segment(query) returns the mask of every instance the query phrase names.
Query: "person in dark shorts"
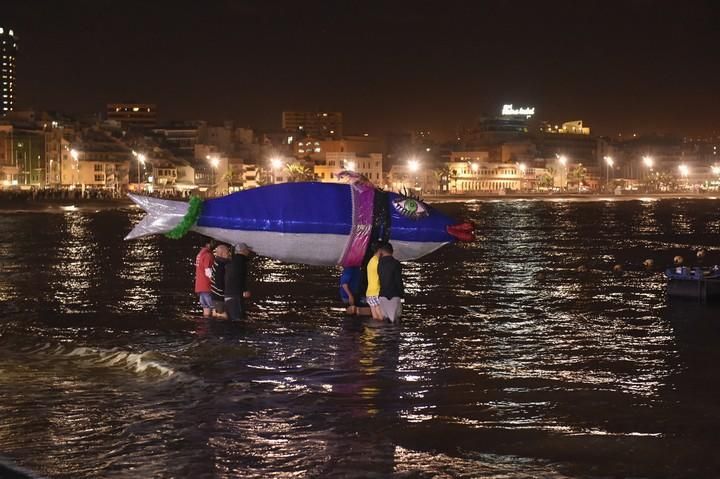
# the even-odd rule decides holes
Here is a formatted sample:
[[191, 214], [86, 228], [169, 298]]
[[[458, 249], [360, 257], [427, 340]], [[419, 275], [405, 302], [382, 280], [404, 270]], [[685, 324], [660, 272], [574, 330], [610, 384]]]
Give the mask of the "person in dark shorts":
[[224, 298], [224, 304], [226, 313], [229, 319], [235, 321], [239, 320], [245, 317], [246, 311], [244, 300], [250, 296], [247, 286], [248, 260], [249, 260], [250, 250], [245, 243], [235, 245], [232, 257], [225, 267]]
[[385, 243], [379, 249], [380, 257], [378, 264], [378, 273], [380, 280], [380, 287], [379, 302], [383, 317], [388, 319], [392, 322], [399, 320], [402, 312], [402, 299], [404, 296], [404, 286], [402, 276], [402, 267], [400, 262], [393, 257], [393, 246], [389, 243]]
[[212, 268], [211, 279], [211, 291], [215, 313], [215, 317], [227, 318], [225, 311], [224, 291], [225, 289], [225, 270], [226, 266], [230, 260], [230, 251], [227, 245], [222, 244], [217, 246], [214, 252], [215, 258]]

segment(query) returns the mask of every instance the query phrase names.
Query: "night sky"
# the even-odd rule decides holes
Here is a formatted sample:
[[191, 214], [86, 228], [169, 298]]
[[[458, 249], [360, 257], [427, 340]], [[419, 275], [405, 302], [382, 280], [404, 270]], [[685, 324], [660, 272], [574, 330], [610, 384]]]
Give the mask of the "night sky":
[[251, 126], [279, 129], [282, 109], [342, 110], [348, 133], [425, 128], [447, 136], [482, 113], [495, 114], [503, 103], [537, 106], [538, 118], [555, 121], [581, 119], [600, 134], [667, 132], [694, 135], [720, 133], [720, 10], [714, 1], [509, 1], [297, 1], [293, 2], [255, 1], [60, 1], [5, 0], [0, 8], [0, 26], [16, 30], [20, 50], [17, 62], [17, 109], [30, 108], [76, 112], [101, 111], [109, 101], [157, 102], [161, 119], [234, 119]]

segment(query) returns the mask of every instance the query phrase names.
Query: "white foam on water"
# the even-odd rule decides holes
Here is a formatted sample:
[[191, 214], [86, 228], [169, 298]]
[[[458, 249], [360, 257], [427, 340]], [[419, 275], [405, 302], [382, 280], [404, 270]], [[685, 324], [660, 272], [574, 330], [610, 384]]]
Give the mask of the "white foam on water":
[[76, 347], [64, 356], [81, 358], [86, 362], [95, 366], [101, 366], [120, 367], [141, 374], [152, 374], [167, 378], [175, 376], [183, 376], [183, 374], [153, 358], [155, 353], [148, 351], [139, 353], [127, 351], [119, 349], [108, 349], [85, 347]]

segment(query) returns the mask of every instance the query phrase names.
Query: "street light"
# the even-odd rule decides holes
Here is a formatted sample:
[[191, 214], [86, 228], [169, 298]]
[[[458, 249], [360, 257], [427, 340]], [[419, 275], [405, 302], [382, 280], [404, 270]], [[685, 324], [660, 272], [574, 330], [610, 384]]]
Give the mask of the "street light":
[[415, 178], [415, 184], [414, 186], [416, 190], [418, 187], [418, 178], [417, 174], [420, 168], [420, 162], [416, 159], [413, 158], [408, 160], [408, 168], [410, 172], [414, 174]]
[[420, 165], [419, 161], [415, 159], [411, 159], [409, 160], [408, 161], [408, 167], [411, 172], [416, 173], [419, 171]]
[[138, 188], [141, 182], [140, 166], [142, 163], [144, 169], [146, 159], [145, 155], [141, 153], [137, 153], [133, 152], [137, 158], [138, 164], [137, 162], [138, 171], [137, 178]]
[[212, 170], [211, 184], [214, 188], [215, 187], [216, 177], [216, 171], [220, 163], [220, 161], [217, 155], [206, 155], [206, 158], [209, 162], [211, 166]]
[[606, 187], [609, 186], [609, 172], [610, 168], [614, 166], [614, 161], [612, 157], [608, 156], [604, 156], [604, 159], [606, 163]]
[[521, 191], [524, 191], [525, 183], [525, 178], [527, 169], [526, 164], [521, 162], [522, 163], [518, 163], [518, 168], [520, 172], [521, 175], [520, 188]]
[[473, 162], [470, 166], [473, 173], [475, 177], [474, 180], [476, 181], [471, 182], [471, 185], [473, 185], [472, 189], [477, 189], [479, 165], [477, 162]]
[[347, 161], [346, 159], [345, 165], [345, 169], [348, 171], [355, 172], [356, 170], [356, 163], [353, 161]]
[[75, 174], [74, 172], [74, 176], [73, 187], [77, 184], [79, 179], [79, 164], [78, 166], [79, 152], [75, 149], [74, 148], [70, 150], [70, 154], [73, 159], [75, 163], [74, 167], [73, 167]]
[[566, 156], [564, 155], [559, 155], [555, 154], [559, 162], [563, 167], [563, 175], [560, 180], [564, 179], [564, 181], [561, 181], [561, 186], [564, 188], [568, 187], [567, 186], [567, 164], [568, 160]]
[[647, 180], [654, 165], [654, 160], [651, 156], [646, 155], [642, 157], [642, 161], [643, 163], [647, 169], [645, 177], [646, 187], [647, 189]]
[[685, 180], [685, 187], [687, 190], [689, 186], [688, 179], [689, 169], [687, 165], [681, 163], [678, 167], [679, 171], [681, 175]]
[[276, 182], [276, 171], [282, 168], [283, 162], [281, 158], [277, 157], [272, 157], [270, 160], [271, 168], [273, 172], [273, 184], [277, 183]]

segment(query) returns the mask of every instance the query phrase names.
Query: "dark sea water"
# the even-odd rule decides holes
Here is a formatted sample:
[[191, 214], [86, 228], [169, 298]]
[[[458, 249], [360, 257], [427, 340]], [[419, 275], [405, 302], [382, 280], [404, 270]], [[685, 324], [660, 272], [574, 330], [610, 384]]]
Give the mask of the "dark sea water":
[[[404, 321], [397, 326], [345, 318], [330, 308], [337, 307], [336, 269], [283, 264], [262, 258], [254, 260], [251, 317], [241, 324], [202, 320], [192, 292], [197, 235], [174, 241], [157, 237], [126, 243], [121, 239], [141, 217], [140, 210], [124, 209], [0, 213], [0, 454], [13, 463], [50, 478], [290, 477], [496, 477], [500, 478], [627, 477], [720, 477], [720, 308], [666, 298], [662, 274], [641, 270], [646, 257], [663, 267], [678, 253], [693, 259], [696, 248], [708, 249], [707, 264], [720, 263], [720, 199], [641, 201], [498, 201], [440, 204], [441, 210], [476, 221], [479, 235], [476, 243], [450, 246], [405, 267], [407, 297]], [[622, 277], [611, 274], [616, 262], [626, 267]], [[576, 273], [579, 265], [588, 265], [589, 273]]]

